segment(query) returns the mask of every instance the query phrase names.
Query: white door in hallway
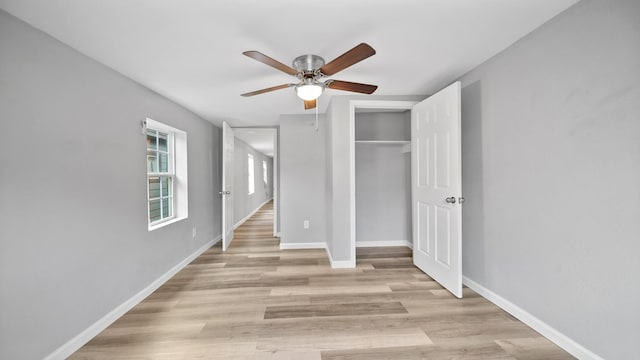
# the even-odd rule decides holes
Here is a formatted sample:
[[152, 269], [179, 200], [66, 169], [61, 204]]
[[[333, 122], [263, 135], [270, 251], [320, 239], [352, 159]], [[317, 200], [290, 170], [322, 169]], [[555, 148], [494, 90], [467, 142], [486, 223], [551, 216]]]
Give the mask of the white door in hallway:
[[232, 128], [224, 121], [222, 130], [223, 134], [222, 155], [222, 191], [220, 191], [222, 202], [222, 246], [223, 252], [227, 250], [234, 236], [233, 207], [233, 193], [234, 171], [234, 133]]
[[412, 150], [411, 154], [412, 186], [413, 256], [415, 265], [459, 298], [462, 296], [461, 238], [461, 155], [461, 83], [456, 82], [414, 106], [412, 110]]

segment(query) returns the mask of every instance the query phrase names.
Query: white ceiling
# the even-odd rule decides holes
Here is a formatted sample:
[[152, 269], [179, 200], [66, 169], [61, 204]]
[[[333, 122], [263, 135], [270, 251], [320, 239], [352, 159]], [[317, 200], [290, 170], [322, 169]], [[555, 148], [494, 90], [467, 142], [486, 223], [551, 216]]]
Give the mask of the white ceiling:
[[[302, 102], [290, 88], [248, 98], [240, 97], [241, 93], [292, 82], [295, 78], [242, 55], [245, 50], [257, 50], [289, 65], [295, 56], [309, 53], [320, 55], [328, 62], [361, 42], [368, 42], [378, 54], [339, 73], [331, 78], [379, 85], [376, 95], [428, 94], [447, 84], [502, 50], [578, 0], [326, 0], [315, 2], [282, 0], [0, 0], [0, 7], [76, 49], [182, 105], [215, 124], [225, 120], [233, 126], [269, 126], [278, 124], [280, 114], [304, 113]], [[350, 94], [328, 89], [321, 97], [319, 109], [323, 113], [331, 96]]]

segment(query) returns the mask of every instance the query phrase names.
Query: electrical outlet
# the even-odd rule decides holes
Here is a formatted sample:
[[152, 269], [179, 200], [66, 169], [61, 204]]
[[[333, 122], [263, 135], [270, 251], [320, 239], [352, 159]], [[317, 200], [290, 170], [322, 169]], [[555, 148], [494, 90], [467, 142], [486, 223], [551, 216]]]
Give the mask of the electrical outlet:
[[196, 227], [194, 226], [192, 230], [192, 237], [195, 238], [197, 233]]
[[309, 229], [310, 226], [309, 221], [310, 220], [304, 220], [303, 227], [304, 225], [304, 229]]

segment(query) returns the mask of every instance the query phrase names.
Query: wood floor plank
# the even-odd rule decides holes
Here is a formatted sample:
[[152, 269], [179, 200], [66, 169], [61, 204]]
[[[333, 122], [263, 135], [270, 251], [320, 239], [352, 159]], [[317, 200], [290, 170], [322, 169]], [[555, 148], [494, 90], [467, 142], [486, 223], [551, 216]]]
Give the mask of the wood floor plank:
[[304, 295], [329, 294], [336, 294], [338, 295], [348, 293], [353, 293], [360, 294], [371, 293], [390, 292], [392, 291], [387, 285], [368, 285], [359, 287], [349, 286], [304, 286], [273, 288], [270, 295], [277, 296]]
[[400, 346], [419, 346], [433, 344], [427, 335], [420, 328], [397, 328], [393, 329], [380, 329], [353, 331], [346, 332], [342, 331], [336, 331], [327, 333], [320, 337], [312, 336], [305, 334], [297, 334], [286, 338], [278, 336], [265, 336], [260, 338], [257, 344], [257, 350], [271, 350], [280, 349], [296, 351], [323, 351], [335, 349], [367, 349]]
[[302, 360], [300, 359], [309, 360], [321, 360], [321, 352], [317, 351], [284, 351], [277, 350], [273, 351], [256, 351], [255, 355], [250, 360]]
[[206, 251], [152, 294], [72, 355], [69, 359], [162, 360], [224, 359], [229, 360], [291, 360], [382, 359], [397, 360], [420, 359], [541, 359], [562, 360], [573, 358], [531, 329], [468, 288], [463, 289], [464, 299], [457, 299], [428, 276], [413, 266], [411, 248], [357, 248], [357, 265], [355, 269], [331, 269], [325, 249], [279, 250], [279, 239], [272, 237], [273, 203], [268, 203], [238, 229], [228, 251], [223, 252], [219, 243]]
[[423, 346], [410, 346], [381, 348], [337, 351], [335, 350], [322, 352], [322, 360], [422, 360], [426, 359], [449, 360], [457, 360], [461, 359], [470, 360], [500, 359], [505, 360], [515, 360], [517, 359], [505, 353], [500, 347], [495, 344], [483, 344], [461, 347]]
[[538, 337], [528, 337], [526, 338], [504, 339], [494, 341], [504, 350], [519, 360], [534, 360], [542, 358], [546, 360], [562, 360], [573, 359], [573, 357], [565, 353], [554, 344], [544, 338]]
[[367, 303], [328, 304], [312, 305], [280, 306], [271, 306], [266, 308], [264, 319], [294, 318], [313, 317], [342, 316], [354, 316], [407, 313], [407, 311], [400, 302], [371, 302]]

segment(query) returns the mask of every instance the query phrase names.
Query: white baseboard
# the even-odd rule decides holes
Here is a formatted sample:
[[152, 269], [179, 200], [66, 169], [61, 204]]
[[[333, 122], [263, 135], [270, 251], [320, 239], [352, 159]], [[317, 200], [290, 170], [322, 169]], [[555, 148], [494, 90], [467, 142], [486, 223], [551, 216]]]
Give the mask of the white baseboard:
[[44, 358], [44, 360], [64, 360], [84, 345], [135, 306], [156, 290], [162, 285], [196, 258], [216, 243], [221, 240], [221, 235], [215, 239], [208, 242], [185, 259], [173, 267], [142, 290], [107, 314], [76, 336]]
[[234, 225], [234, 230], [238, 228], [240, 226], [250, 218], [262, 207], [267, 203], [273, 199], [274, 198], [268, 198], [249, 214], [245, 217], [239, 221]]
[[284, 250], [295, 249], [326, 249], [327, 246], [326, 243], [320, 242], [315, 242], [313, 243], [280, 243], [280, 249]]
[[351, 260], [337, 261], [332, 258], [332, 255], [327, 246], [325, 249], [327, 253], [330, 263], [332, 268], [355, 268], [356, 264], [355, 260]]
[[382, 241], [356, 241], [356, 247], [387, 247], [404, 246], [412, 248], [411, 242], [407, 240], [386, 240]]
[[579, 359], [584, 360], [604, 360], [599, 356], [531, 314], [497, 294], [465, 276], [463, 276], [463, 283], [470, 288], [496, 305], [509, 313], [563, 349]]
[[279, 248], [283, 250], [294, 249], [325, 249], [330, 262], [332, 268], [355, 268], [355, 261], [349, 261], [351, 260], [343, 261], [334, 261], [326, 243], [320, 242], [316, 242], [314, 243], [281, 243]]

